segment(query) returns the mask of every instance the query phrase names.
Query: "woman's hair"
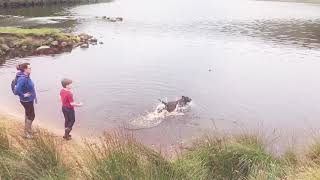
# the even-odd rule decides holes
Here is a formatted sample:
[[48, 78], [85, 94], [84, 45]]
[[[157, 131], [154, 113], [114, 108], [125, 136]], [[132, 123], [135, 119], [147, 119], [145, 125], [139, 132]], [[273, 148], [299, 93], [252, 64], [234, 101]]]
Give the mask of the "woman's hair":
[[27, 69], [30, 64], [31, 63], [21, 63], [23, 64], [18, 64], [16, 67], [16, 69], [21, 71], [24, 72], [25, 70], [26, 69]]
[[72, 80], [70, 79], [65, 78], [61, 80], [61, 83], [63, 88], [66, 88], [66, 86], [72, 83]]

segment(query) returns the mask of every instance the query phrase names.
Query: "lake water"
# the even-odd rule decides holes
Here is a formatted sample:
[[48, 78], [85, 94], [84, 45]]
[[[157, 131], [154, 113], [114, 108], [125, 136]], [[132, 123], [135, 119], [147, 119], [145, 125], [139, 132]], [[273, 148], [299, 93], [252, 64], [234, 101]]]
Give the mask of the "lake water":
[[[283, 134], [287, 137], [296, 135], [304, 137], [316, 133], [320, 125], [320, 6], [315, 4], [236, 0], [204, 0], [200, 1], [188, 0], [118, 0], [107, 3], [72, 6], [65, 7], [35, 8], [19, 10], [1, 10], [0, 14], [18, 15], [23, 17], [0, 20], [0, 26], [51, 27], [59, 27], [75, 33], [85, 32], [94, 36], [104, 43], [85, 50], [76, 49], [69, 53], [53, 56], [31, 57], [0, 62], [0, 105], [6, 110], [23, 115], [23, 110], [16, 97], [12, 95], [9, 84], [15, 73], [14, 64], [27, 61], [32, 63], [33, 68], [32, 79], [35, 81], [40, 103], [36, 106], [37, 122], [63, 131], [63, 119], [59, 102], [60, 78], [67, 77], [74, 79], [74, 97], [86, 105], [77, 110], [77, 121], [74, 128], [76, 133], [84, 135], [96, 135], [105, 130], [126, 127], [133, 120], [155, 120], [151, 113], [159, 103], [158, 98], [173, 100], [182, 95], [191, 97], [193, 101], [190, 108], [183, 114], [155, 118], [160, 121], [155, 127], [133, 131], [137, 137], [150, 144], [170, 144], [199, 135], [205, 131], [216, 129], [228, 132], [259, 130]], [[113, 23], [108, 22], [95, 16], [123, 17], [125, 21]]]

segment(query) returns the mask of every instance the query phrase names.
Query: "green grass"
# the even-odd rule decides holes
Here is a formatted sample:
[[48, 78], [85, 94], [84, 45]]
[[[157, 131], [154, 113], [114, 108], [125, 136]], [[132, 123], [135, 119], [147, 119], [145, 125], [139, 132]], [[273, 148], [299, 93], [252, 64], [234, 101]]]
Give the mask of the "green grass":
[[14, 168], [12, 166], [13, 162], [19, 159], [18, 158], [16, 151], [12, 149], [11, 145], [10, 144], [6, 129], [3, 127], [1, 127], [0, 130], [0, 179], [11, 179], [14, 177], [12, 173], [15, 173], [13, 172]]
[[42, 36], [51, 35], [58, 35], [62, 33], [60, 30], [56, 29], [47, 28], [29, 29], [20, 28], [8, 27], [1, 27], [0, 30], [0, 34], [4, 34], [2, 33], [9, 34], [26, 35]]
[[309, 160], [312, 162], [320, 165], [320, 141], [318, 140], [317, 140], [309, 147], [309, 151], [308, 149], [306, 156], [308, 159]]
[[33, 180], [37, 179], [60, 180], [66, 179], [68, 171], [66, 167], [65, 167], [61, 158], [61, 154], [56, 141], [51, 134], [43, 131], [39, 131], [39, 135], [35, 136], [35, 138], [31, 140], [26, 140], [21, 137], [17, 136], [12, 138], [16, 141], [16, 147], [12, 146], [8, 143], [9, 141], [8, 135], [1, 133], [0, 138], [1, 149], [0, 156], [0, 179], [14, 179]]
[[276, 177], [280, 177], [284, 176], [285, 163], [274, 157], [266, 151], [264, 145], [253, 136], [241, 137], [230, 139], [207, 138], [196, 144], [190, 149], [176, 162], [176, 166], [187, 174], [188, 174], [187, 179], [235, 179], [246, 179], [250, 178], [254, 179], [262, 173], [269, 179], [273, 179]]
[[104, 179], [125, 180], [136, 179], [147, 180], [151, 179], [155, 180], [180, 179], [179, 174], [174, 168], [170, 161], [166, 159], [158, 153], [139, 143], [134, 140], [121, 137], [116, 137], [108, 135], [104, 135], [99, 143], [86, 143], [84, 152], [81, 153], [85, 155], [84, 164], [79, 163], [79, 167], [82, 173], [83, 179], [103, 180]]
[[1, 34], [12, 35], [22, 38], [27, 36], [35, 38], [39, 37], [40, 38], [46, 37], [44, 38], [52, 37], [56, 39], [56, 40], [69, 41], [79, 41], [79, 37], [78, 39], [77, 37], [63, 32], [59, 29], [49, 28], [36, 28], [28, 29], [24, 28], [6, 27], [0, 27], [0, 36], [1, 38]]
[[294, 180], [319, 180], [320, 178], [320, 167], [318, 166], [304, 166], [306, 167], [302, 167], [297, 171], [299, 172], [294, 171], [290, 177], [287, 179]]
[[[33, 140], [26, 140], [21, 137], [15, 132], [14, 136], [10, 135], [5, 128], [0, 128], [0, 179], [11, 180], [11, 179], [38, 180], [67, 180], [71, 179], [96, 180], [172, 180], [276, 180], [280, 179], [297, 180], [313, 180], [320, 179], [319, 150], [320, 146], [316, 143], [306, 150], [306, 154], [304, 158], [299, 159], [292, 148], [282, 155], [275, 156], [266, 149], [265, 140], [256, 135], [247, 134], [221, 138], [208, 136], [199, 139], [181, 151], [176, 157], [171, 159], [125, 135], [115, 135], [105, 134], [97, 141], [90, 141], [86, 140], [79, 144], [72, 142], [64, 142], [60, 137], [58, 138], [47, 132], [42, 130], [38, 130]], [[70, 150], [67, 154], [65, 149]]]
[[22, 139], [19, 140], [19, 145], [25, 150], [24, 155], [23, 161], [27, 167], [24, 172], [24, 177], [28, 177], [30, 179], [47, 179], [54, 180], [52, 179], [61, 180], [66, 179], [68, 170], [64, 164], [61, 154], [62, 149], [59, 148], [58, 141], [54, 138], [52, 134], [44, 131], [37, 131], [37, 135], [30, 141], [26, 141]]

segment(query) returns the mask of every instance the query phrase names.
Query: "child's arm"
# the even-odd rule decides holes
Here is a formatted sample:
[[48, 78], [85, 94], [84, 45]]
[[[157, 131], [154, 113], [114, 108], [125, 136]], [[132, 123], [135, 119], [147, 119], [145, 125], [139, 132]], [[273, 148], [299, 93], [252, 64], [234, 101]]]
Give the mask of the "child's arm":
[[74, 102], [73, 96], [72, 92], [69, 97], [69, 101], [71, 106], [76, 107], [80, 107], [84, 104], [83, 103], [79, 102]]
[[74, 107], [79, 107], [83, 106], [83, 103], [79, 102], [80, 103], [73, 102], [69, 103]]

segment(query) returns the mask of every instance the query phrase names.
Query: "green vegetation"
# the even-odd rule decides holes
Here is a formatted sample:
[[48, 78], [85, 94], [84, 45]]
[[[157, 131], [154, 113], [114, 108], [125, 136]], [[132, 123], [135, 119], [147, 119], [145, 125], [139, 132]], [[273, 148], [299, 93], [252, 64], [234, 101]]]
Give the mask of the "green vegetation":
[[26, 140], [18, 136], [23, 133], [19, 131], [11, 132], [1, 127], [0, 136], [0, 179], [10, 180], [11, 179], [49, 179], [54, 180], [67, 179], [102, 180], [106, 179], [117, 180], [129, 180], [133, 179], [142, 180], [166, 180], [170, 179], [177, 180], [253, 180], [257, 179], [266, 180], [276, 180], [280, 179], [299, 180], [308, 179], [313, 180], [320, 179], [320, 165], [318, 164], [319, 152], [319, 143], [313, 144], [306, 153], [304, 158], [299, 159], [292, 149], [288, 151], [281, 156], [275, 156], [267, 150], [264, 144], [264, 140], [255, 135], [238, 135], [230, 137], [205, 137], [201, 138], [183, 150], [181, 154], [177, 154], [176, 158], [169, 159], [156, 151], [139, 143], [132, 138], [124, 135], [115, 135], [105, 134], [98, 140], [86, 140], [79, 144], [72, 142], [67, 142], [43, 130], [37, 130], [34, 140]]
[[111, 179], [127, 180], [134, 179], [148, 180], [151, 179], [156, 180], [177, 179], [181, 179], [179, 175], [170, 162], [158, 153], [139, 143], [134, 140], [127, 137], [121, 137], [115, 138], [114, 136], [104, 135], [98, 144], [94, 142], [94, 144], [86, 142], [84, 151], [80, 154], [85, 154], [82, 158], [82, 164], [78, 164], [82, 173], [83, 179], [92, 179], [96, 180]]
[[22, 28], [4, 27], [0, 28], [0, 58], [4, 58], [8, 59], [12, 58], [29, 56], [40, 55], [57, 54], [65, 52], [70, 52], [74, 48], [81, 46], [85, 48], [89, 47], [89, 44], [93, 45], [97, 45], [97, 40], [91, 36], [86, 34], [74, 35], [63, 32], [58, 29], [44, 28], [26, 29]]
[[43, 36], [55, 34], [57, 34], [61, 33], [61, 31], [57, 29], [46, 28], [32, 29], [15, 28], [13, 27], [0, 27], [0, 33], [12, 34], [25, 35]]
[[206, 138], [195, 145], [182, 156], [183, 157], [176, 162], [178, 168], [183, 170], [185, 173], [190, 175], [186, 179], [256, 179], [262, 173], [268, 179], [276, 179], [276, 177], [283, 177], [285, 174], [286, 165], [285, 161], [275, 158], [265, 150], [263, 143], [254, 136], [241, 136], [230, 139]]
[[315, 141], [309, 149], [309, 150], [306, 155], [306, 156], [308, 159], [309, 160], [314, 163], [317, 164], [319, 164], [320, 166], [320, 141]]
[[39, 131], [39, 135], [35, 137], [32, 141], [27, 141], [19, 137], [11, 137], [18, 144], [14, 146], [10, 145], [9, 139], [3, 128], [0, 137], [0, 145], [1, 149], [0, 158], [0, 179], [21, 179], [28, 180], [41, 179], [45, 179], [58, 180], [65, 179], [68, 172], [67, 168], [64, 166], [60, 153], [61, 151], [56, 141], [52, 136], [52, 135], [44, 131]]
[[21, 38], [31, 37], [36, 38], [49, 38], [47, 37], [55, 38], [58, 40], [64, 40], [66, 41], [75, 39], [75, 37], [69, 34], [65, 33], [58, 29], [50, 28], [36, 28], [28, 29], [24, 28], [6, 27], [0, 27], [0, 37], [6, 35], [13, 35], [18, 37]]

